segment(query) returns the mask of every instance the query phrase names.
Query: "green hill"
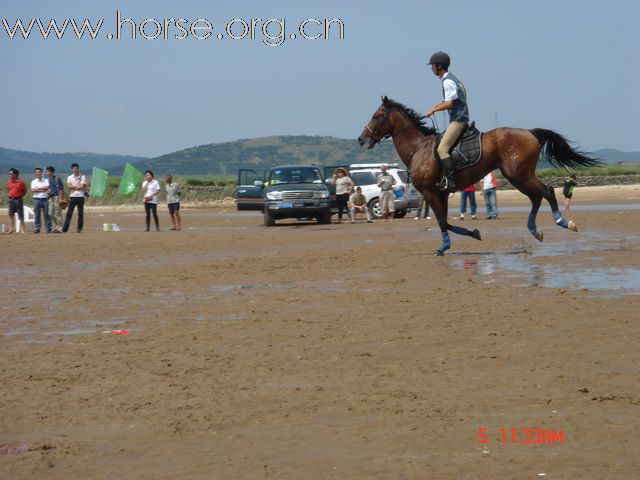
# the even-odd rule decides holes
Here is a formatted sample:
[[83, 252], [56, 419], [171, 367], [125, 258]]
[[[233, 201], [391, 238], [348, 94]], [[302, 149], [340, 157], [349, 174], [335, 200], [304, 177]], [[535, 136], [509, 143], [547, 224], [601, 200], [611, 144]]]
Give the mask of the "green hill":
[[142, 170], [153, 169], [156, 174], [170, 173], [184, 175], [236, 175], [238, 169], [242, 168], [263, 170], [279, 164], [306, 164], [333, 165], [337, 164], [399, 162], [394, 146], [390, 141], [385, 141], [379, 146], [371, 150], [359, 146], [355, 139], [344, 139], [325, 136], [273, 136], [253, 139], [246, 139], [230, 142], [198, 146], [138, 162], [135, 166]]
[[125, 162], [134, 163], [139, 162], [145, 158], [142, 157], [111, 154], [79, 153], [40, 153], [8, 149], [0, 147], [0, 171], [5, 172], [10, 168], [17, 168], [20, 172], [26, 174], [22, 177], [26, 179], [36, 166], [44, 168], [51, 165], [59, 172], [63, 173], [71, 171], [70, 165], [75, 162], [79, 164], [83, 173], [90, 173], [94, 166], [109, 170], [111, 174], [121, 174]]

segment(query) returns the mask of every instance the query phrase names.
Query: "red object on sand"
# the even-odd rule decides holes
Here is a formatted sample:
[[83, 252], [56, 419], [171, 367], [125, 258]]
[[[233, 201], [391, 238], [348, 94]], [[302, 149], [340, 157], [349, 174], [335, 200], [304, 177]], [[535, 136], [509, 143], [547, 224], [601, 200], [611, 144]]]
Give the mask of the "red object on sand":
[[129, 333], [129, 330], [125, 329], [121, 329], [123, 330], [112, 330], [112, 333], [115, 335], [125, 335]]

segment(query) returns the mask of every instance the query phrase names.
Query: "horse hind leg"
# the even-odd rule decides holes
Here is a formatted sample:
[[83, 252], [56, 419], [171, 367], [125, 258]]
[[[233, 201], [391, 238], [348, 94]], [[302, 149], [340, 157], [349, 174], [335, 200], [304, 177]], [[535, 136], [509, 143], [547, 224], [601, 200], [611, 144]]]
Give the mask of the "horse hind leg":
[[578, 231], [577, 227], [573, 221], [565, 219], [560, 212], [558, 206], [557, 200], [555, 195], [554, 188], [550, 185], [545, 185], [545, 189], [543, 195], [550, 205], [552, 210], [552, 213], [555, 223], [563, 228], [576, 232]]
[[537, 214], [542, 201], [542, 195], [529, 196], [532, 206], [529, 215], [527, 225], [527, 227], [530, 232], [538, 241], [543, 242], [543, 231], [537, 228], [536, 223]]

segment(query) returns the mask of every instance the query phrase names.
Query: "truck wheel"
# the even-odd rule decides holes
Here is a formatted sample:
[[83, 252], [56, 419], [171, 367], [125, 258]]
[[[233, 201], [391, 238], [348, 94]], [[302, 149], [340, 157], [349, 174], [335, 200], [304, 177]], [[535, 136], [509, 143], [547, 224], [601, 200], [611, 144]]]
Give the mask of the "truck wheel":
[[270, 226], [274, 226], [275, 224], [275, 219], [274, 215], [267, 210], [265, 210], [264, 217], [264, 225], [268, 227]]
[[330, 224], [331, 222], [331, 212], [327, 212], [320, 214], [318, 217], [318, 223], [321, 224]]
[[375, 219], [381, 219], [383, 218], [379, 200], [378, 198], [374, 198], [369, 202], [368, 207], [371, 214]]

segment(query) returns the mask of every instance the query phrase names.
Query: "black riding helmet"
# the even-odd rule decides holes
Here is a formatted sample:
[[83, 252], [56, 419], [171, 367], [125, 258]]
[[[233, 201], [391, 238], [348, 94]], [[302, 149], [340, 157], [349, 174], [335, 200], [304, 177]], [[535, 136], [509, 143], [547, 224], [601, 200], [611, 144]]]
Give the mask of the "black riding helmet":
[[450, 65], [450, 58], [448, 54], [442, 51], [438, 51], [432, 55], [429, 60], [428, 65], [439, 64], [448, 69]]

